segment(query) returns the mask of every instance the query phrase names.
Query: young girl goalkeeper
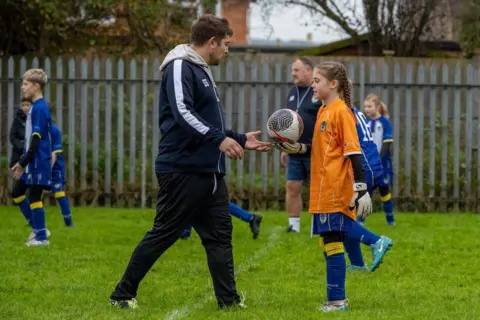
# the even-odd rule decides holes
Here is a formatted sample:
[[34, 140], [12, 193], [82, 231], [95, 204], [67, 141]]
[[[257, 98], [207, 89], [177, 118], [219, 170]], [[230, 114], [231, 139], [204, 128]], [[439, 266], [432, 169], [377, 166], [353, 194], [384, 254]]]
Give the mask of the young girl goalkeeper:
[[[359, 228], [363, 228], [356, 220], [357, 216], [363, 219], [371, 213], [372, 209], [371, 199], [368, 193], [362, 162], [362, 152], [356, 129], [356, 122], [351, 102], [351, 87], [345, 67], [341, 64], [336, 62], [323, 62], [314, 69], [314, 81], [312, 85], [315, 97], [323, 101], [325, 105], [320, 109], [318, 114], [311, 146], [294, 143], [276, 143], [276, 147], [288, 153], [303, 153], [311, 151], [311, 171], [310, 204], [309, 212], [313, 215], [312, 233], [321, 235], [320, 245], [323, 249], [327, 267], [327, 301], [320, 309], [325, 312], [346, 310], [348, 306], [345, 290], [346, 267], [344, 241], [353, 239]], [[391, 245], [391, 240], [381, 236], [377, 241], [382, 252], [382, 256]]]

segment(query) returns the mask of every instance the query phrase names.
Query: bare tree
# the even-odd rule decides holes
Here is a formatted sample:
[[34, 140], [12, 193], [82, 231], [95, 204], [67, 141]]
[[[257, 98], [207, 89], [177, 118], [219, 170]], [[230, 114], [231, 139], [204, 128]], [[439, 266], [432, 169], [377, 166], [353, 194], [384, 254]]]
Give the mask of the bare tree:
[[254, 0], [261, 5], [263, 11], [267, 16], [272, 12], [271, 8], [275, 6], [283, 6], [289, 8], [296, 6], [306, 9], [310, 14], [310, 24], [326, 26], [339, 29], [355, 41], [359, 41], [365, 33], [369, 37], [369, 55], [383, 55], [384, 50], [393, 50], [397, 56], [417, 56], [422, 50], [421, 41], [433, 37], [438, 38], [443, 31], [441, 21], [449, 12], [443, 7], [448, 0]]

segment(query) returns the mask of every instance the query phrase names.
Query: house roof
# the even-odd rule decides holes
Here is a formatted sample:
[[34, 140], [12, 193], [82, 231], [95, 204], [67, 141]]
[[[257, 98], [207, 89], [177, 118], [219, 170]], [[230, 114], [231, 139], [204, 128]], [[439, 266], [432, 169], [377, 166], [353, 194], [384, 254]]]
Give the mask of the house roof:
[[321, 45], [314, 48], [308, 49], [301, 52], [301, 55], [313, 55], [311, 56], [320, 55], [326, 55], [335, 51], [343, 49], [354, 46], [356, 43], [368, 41], [368, 34], [360, 35], [358, 39], [354, 39], [353, 37], [332, 42]]
[[[320, 55], [327, 55], [339, 50], [345, 49], [354, 46], [359, 43], [368, 43], [368, 34], [360, 35], [358, 39], [350, 38], [345, 39], [333, 42], [318, 46], [314, 48], [310, 48], [302, 51], [298, 54], [305, 55], [309, 55], [313, 56]], [[428, 51], [448, 51], [461, 52], [462, 50], [461, 46], [457, 42], [453, 41], [441, 40], [436, 41], [423, 41], [422, 43]]]
[[301, 51], [306, 50], [310, 50], [316, 48], [315, 46], [310, 46], [288, 45], [273, 45], [251, 44], [245, 45], [231, 45], [229, 48], [229, 52], [236, 53], [250, 52], [259, 53], [288, 53], [295, 54]]

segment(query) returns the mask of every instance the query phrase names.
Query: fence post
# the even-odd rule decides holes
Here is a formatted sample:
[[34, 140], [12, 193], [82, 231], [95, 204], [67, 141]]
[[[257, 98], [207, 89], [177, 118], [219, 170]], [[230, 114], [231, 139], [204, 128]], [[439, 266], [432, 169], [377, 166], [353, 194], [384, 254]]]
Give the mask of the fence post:
[[[473, 93], [474, 89], [468, 87], [467, 91], [466, 104], [466, 119], [465, 138], [466, 142], [465, 147], [465, 174], [466, 178], [465, 187], [465, 194], [467, 198], [465, 202], [465, 211], [474, 210], [473, 203], [473, 195], [471, 187], [472, 183], [472, 153], [473, 145], [472, 141], [473, 131]], [[474, 71], [472, 65], [469, 64], [467, 70], [467, 84], [472, 86], [474, 82], [473, 75]]]
[[[398, 87], [401, 81], [401, 72], [400, 65], [396, 62], [394, 69], [394, 82], [396, 85], [394, 89], [393, 95], [394, 99], [393, 106], [393, 133], [394, 146], [393, 151], [394, 155], [393, 164], [394, 173], [393, 192], [393, 196], [395, 199], [398, 198], [399, 192], [399, 180], [400, 152], [400, 112], [400, 88]], [[397, 207], [401, 208], [401, 202], [397, 200]]]
[[81, 113], [80, 117], [81, 121], [81, 133], [80, 142], [81, 148], [80, 153], [80, 167], [81, 193], [80, 202], [82, 206], [86, 206], [85, 195], [87, 188], [87, 183], [86, 179], [87, 171], [87, 153], [88, 146], [86, 136], [87, 138], [88, 118], [88, 85], [87, 81], [88, 77], [88, 65], [87, 61], [84, 57], [81, 61], [81, 81], [82, 79], [81, 88], [81, 107], [80, 109]]
[[130, 81], [130, 90], [129, 94], [130, 102], [129, 104], [130, 120], [129, 124], [130, 128], [130, 134], [129, 157], [129, 190], [128, 199], [129, 207], [132, 206], [134, 200], [133, 197], [135, 194], [134, 190], [135, 186], [136, 172], [136, 118], [137, 110], [136, 106], [137, 72], [137, 62], [134, 57], [130, 62], [130, 73], [129, 77]]
[[63, 110], [64, 106], [63, 97], [63, 83], [64, 79], [63, 68], [63, 62], [62, 58], [58, 58], [56, 62], [56, 79], [57, 77], [56, 86], [56, 121], [59, 128], [62, 133], [64, 132], [63, 129]]
[[[423, 188], [423, 178], [424, 144], [424, 117], [425, 105], [424, 86], [418, 88], [417, 95], [417, 117], [418, 115], [417, 124], [417, 157], [416, 161], [417, 167], [417, 179], [416, 198], [417, 208], [424, 208], [420, 204], [420, 200], [423, 200], [424, 191]], [[420, 85], [425, 85], [425, 67], [421, 64], [418, 69], [418, 76], [417, 80]]]
[[93, 64], [93, 77], [94, 81], [93, 88], [93, 148], [92, 156], [93, 154], [92, 181], [92, 185], [95, 195], [93, 200], [91, 203], [92, 206], [97, 204], [98, 199], [101, 193], [99, 191], [99, 152], [96, 151], [100, 148], [99, 139], [100, 135], [99, 126], [100, 102], [99, 104], [100, 96], [100, 85], [99, 81], [100, 77], [100, 63], [98, 58], [95, 58]]
[[405, 148], [404, 152], [405, 162], [405, 189], [404, 194], [408, 199], [410, 205], [412, 193], [411, 194], [412, 178], [412, 159], [411, 161], [412, 153], [412, 93], [413, 75], [413, 71], [412, 64], [408, 63], [406, 67], [406, 83], [407, 85], [405, 97]]
[[75, 147], [76, 143], [75, 136], [75, 126], [76, 110], [75, 105], [76, 101], [75, 92], [75, 61], [72, 57], [68, 62], [68, 173], [69, 189], [69, 193], [71, 200], [72, 205], [75, 205], [75, 201], [76, 197], [75, 192]]
[[[442, 92], [442, 102], [441, 117], [442, 135], [441, 139], [442, 143], [441, 162], [442, 163], [441, 170], [441, 190], [440, 209], [443, 213], [446, 211], [447, 193], [447, 187], [448, 179], [447, 181], [448, 167], [448, 147], [449, 125], [448, 120], [449, 98], [449, 90], [447, 86]], [[444, 64], [442, 67], [442, 84], [446, 85], [450, 82], [448, 65]]]
[[[269, 116], [270, 94], [270, 86], [264, 85], [262, 89], [261, 102], [262, 100], [262, 122], [260, 127], [262, 130], [262, 141], [269, 141], [268, 134], [266, 128]], [[266, 199], [268, 190], [268, 180], [267, 176], [268, 172], [268, 163], [269, 157], [272, 153], [263, 152], [261, 155], [261, 168], [262, 190], [262, 196], [263, 200], [262, 204], [263, 208], [268, 208], [268, 199]], [[267, 82], [270, 76], [270, 63], [264, 63], [262, 70], [262, 81]]]
[[435, 64], [430, 66], [430, 83], [432, 86], [430, 92], [429, 103], [430, 101], [429, 112], [429, 198], [433, 204], [433, 208], [431, 209], [436, 209], [437, 205], [437, 202], [435, 198], [436, 194], [436, 160], [435, 162], [436, 154], [436, 109], [437, 111], [436, 102], [436, 96], [437, 72], [436, 74], [437, 69]]
[[111, 138], [112, 128], [112, 63], [109, 57], [106, 61], [105, 77], [106, 81], [105, 92], [105, 183], [105, 204], [107, 207], [111, 207], [112, 195], [111, 187], [112, 182], [111, 177], [111, 158], [112, 154], [111, 150], [112, 136]]
[[141, 160], [142, 161], [141, 168], [141, 208], [145, 208], [146, 204], [146, 175], [147, 153], [147, 114], [148, 110], [147, 106], [148, 90], [147, 80], [148, 74], [148, 61], [144, 57], [142, 67], [142, 140], [141, 147], [142, 145]]
[[[454, 188], [453, 192], [454, 198], [454, 209], [457, 213], [459, 210], [460, 184], [460, 135], [461, 131], [460, 126], [461, 115], [462, 109], [460, 93], [461, 93], [460, 89], [456, 88], [454, 92], [454, 144], [454, 155], [453, 153], [454, 161], [453, 159], [454, 169], [453, 175], [454, 183]], [[461, 85], [461, 70], [460, 65], [457, 64], [455, 70], [455, 84], [459, 86]]]
[[116, 99], [117, 109], [117, 139], [116, 143], [117, 147], [117, 181], [116, 200], [117, 206], [123, 206], [126, 202], [123, 196], [124, 192], [124, 159], [126, 155], [124, 149], [124, 125], [125, 119], [124, 96], [125, 85], [124, 87], [125, 78], [124, 61], [121, 57], [117, 62], [117, 95]]
[[[255, 181], [257, 171], [256, 168], [256, 156], [257, 152], [248, 151], [249, 169], [249, 203], [248, 207], [251, 208], [254, 203], [255, 197], [256, 191], [256, 185]], [[254, 131], [258, 130], [257, 125], [257, 111], [259, 107], [257, 93], [259, 89], [259, 85], [252, 85], [250, 92], [250, 105], [249, 111], [250, 115], [249, 124], [249, 131]], [[250, 77], [251, 81], [258, 81], [258, 67], [256, 62], [252, 60], [250, 67]]]

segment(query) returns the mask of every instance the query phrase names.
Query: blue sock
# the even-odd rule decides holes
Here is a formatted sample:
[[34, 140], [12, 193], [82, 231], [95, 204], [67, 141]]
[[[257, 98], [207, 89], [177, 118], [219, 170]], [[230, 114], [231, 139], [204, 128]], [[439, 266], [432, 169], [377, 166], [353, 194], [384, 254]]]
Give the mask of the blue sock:
[[346, 264], [343, 243], [339, 242], [325, 244], [326, 259], [327, 271], [326, 269], [327, 279], [327, 300], [332, 301], [345, 300], [345, 290], [346, 268]]
[[68, 199], [66, 196], [64, 191], [59, 191], [61, 192], [55, 192], [55, 194], [54, 195], [61, 209], [62, 217], [63, 215], [65, 225], [68, 226], [72, 226], [72, 220], [70, 207]]
[[30, 207], [30, 203], [28, 199], [27, 199], [25, 195], [21, 196], [13, 199], [14, 203], [16, 203], [19, 207], [22, 213], [30, 226], [33, 228], [32, 217], [32, 211]]
[[250, 222], [253, 218], [253, 215], [249, 212], [243, 209], [237, 205], [231, 202], [229, 204], [229, 208], [231, 215], [232, 215], [246, 222]]
[[388, 195], [382, 196], [381, 195], [381, 200], [383, 203], [383, 207], [386, 219], [388, 223], [392, 223], [396, 220], [394, 219], [393, 206], [393, 201], [391, 198], [391, 193], [386, 194]]
[[355, 240], [359, 241], [362, 243], [370, 246], [375, 243], [380, 239], [380, 237], [372, 232], [356, 221], [351, 225], [351, 226], [348, 232], [348, 237]]
[[42, 241], [43, 240], [47, 240], [46, 229], [45, 212], [44, 210], [42, 201], [38, 201], [31, 204], [30, 207], [32, 211], [32, 215], [33, 225], [35, 226], [36, 232], [36, 240]]
[[361, 244], [358, 240], [354, 239], [352, 239], [347, 236], [344, 240], [344, 244], [345, 250], [347, 253], [351, 265], [355, 266], [362, 267], [365, 265], [361, 249]]

